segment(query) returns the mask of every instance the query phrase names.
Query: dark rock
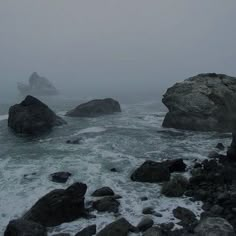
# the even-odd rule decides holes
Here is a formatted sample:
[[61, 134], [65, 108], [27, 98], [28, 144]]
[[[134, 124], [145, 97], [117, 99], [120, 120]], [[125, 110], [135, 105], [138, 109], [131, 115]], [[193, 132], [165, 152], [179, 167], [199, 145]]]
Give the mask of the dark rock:
[[224, 150], [225, 148], [225, 147], [222, 143], [218, 143], [216, 146], [216, 148], [220, 150]]
[[128, 236], [129, 232], [136, 232], [137, 230], [136, 228], [129, 223], [126, 219], [122, 218], [108, 225], [97, 234], [97, 236]]
[[157, 183], [165, 181], [168, 181], [170, 178], [170, 173], [168, 168], [165, 164], [157, 162], [151, 161], [145, 161], [139, 168], [135, 170], [131, 176], [131, 180], [135, 181], [144, 182]]
[[169, 88], [163, 98], [163, 103], [168, 107], [169, 111], [166, 116], [163, 123], [163, 127], [182, 129], [204, 131], [231, 131], [235, 128], [236, 118], [236, 78], [221, 74], [217, 74], [213, 77], [209, 74], [199, 74], [180, 83], [176, 83], [173, 87]]
[[46, 228], [39, 224], [34, 222], [21, 219], [16, 219], [18, 220], [14, 220], [10, 221], [5, 231], [4, 236], [47, 236], [47, 233]]
[[75, 183], [66, 189], [57, 189], [50, 192], [36, 202], [36, 203], [23, 217], [23, 219], [39, 223], [44, 226], [49, 227], [56, 226], [66, 222], [70, 222], [75, 220], [80, 217], [84, 216], [85, 212], [84, 203], [84, 196], [87, 190], [87, 186], [82, 183]]
[[84, 229], [76, 234], [75, 236], [91, 236], [96, 234], [96, 225], [93, 225], [89, 226]]
[[175, 175], [170, 181], [163, 184], [161, 192], [166, 196], [169, 197], [179, 197], [183, 195], [187, 189], [189, 184], [187, 179], [183, 176], [177, 175], [179, 176]]
[[212, 206], [210, 210], [212, 214], [219, 215], [224, 211], [224, 208], [218, 205], [214, 205], [213, 208]]
[[18, 89], [23, 96], [27, 95], [27, 94], [43, 96], [48, 96], [57, 95], [58, 93], [57, 89], [54, 86], [49, 80], [45, 78], [40, 76], [35, 72], [30, 76], [29, 80], [29, 84], [28, 85], [23, 83], [18, 83]]
[[184, 159], [176, 159], [172, 160], [168, 160], [162, 163], [165, 164], [166, 164], [169, 169], [170, 173], [177, 172], [184, 172], [186, 169], [186, 165], [183, 160]]
[[100, 212], [111, 212], [118, 213], [119, 209], [119, 205], [120, 205], [119, 201], [117, 201], [115, 197], [112, 197], [108, 196], [110, 197], [105, 197], [94, 202], [93, 203], [93, 208]]
[[71, 140], [67, 140], [66, 143], [69, 144], [81, 144], [82, 140], [82, 138], [76, 138], [78, 139]]
[[68, 233], [59, 233], [58, 234], [54, 234], [51, 236], [72, 236]]
[[24, 101], [11, 107], [10, 107], [9, 111], [8, 126], [15, 132], [20, 134], [33, 135], [37, 134], [51, 130], [55, 126], [64, 125], [66, 122], [55, 114], [49, 107], [37, 99], [31, 96], [27, 96]]
[[115, 112], [121, 112], [120, 104], [116, 101], [110, 98], [105, 98], [107, 99], [101, 99], [93, 100], [87, 103], [82, 104], [70, 111], [66, 114], [67, 116], [76, 117], [94, 117], [102, 115], [111, 114]]
[[57, 172], [55, 173], [54, 173], [50, 175], [51, 179], [53, 182], [62, 183], [66, 183], [68, 179], [71, 175], [71, 173], [67, 172]]
[[152, 227], [146, 230], [143, 234], [143, 236], [168, 236], [168, 233], [167, 235], [166, 231], [159, 227], [155, 226], [156, 227]]
[[212, 159], [217, 159], [221, 157], [222, 157], [222, 155], [215, 151], [211, 151], [208, 155], [209, 158]]
[[109, 187], [103, 187], [99, 189], [97, 189], [93, 194], [92, 192], [92, 196], [96, 197], [109, 196], [114, 196], [114, 194], [113, 190]]
[[142, 213], [147, 215], [150, 214], [151, 215], [155, 213], [155, 210], [151, 207], [147, 207], [143, 209], [142, 212]]
[[160, 226], [163, 230], [167, 231], [171, 231], [174, 227], [176, 225], [172, 222], [168, 223], [164, 223], [160, 224]]
[[230, 147], [227, 152], [227, 157], [232, 161], [236, 161], [236, 133], [235, 131], [232, 135], [232, 142]]
[[138, 229], [142, 232], [143, 232], [152, 227], [154, 223], [154, 221], [150, 218], [147, 217], [143, 218], [137, 226]]
[[177, 207], [177, 208], [173, 210], [173, 214], [175, 218], [179, 219], [183, 223], [186, 225], [190, 224], [196, 221], [196, 217], [194, 213], [188, 209], [186, 208], [181, 207]]
[[148, 199], [148, 197], [144, 196], [139, 199], [142, 201], [147, 201]]
[[115, 168], [111, 168], [110, 171], [113, 172], [117, 172], [119, 171]]
[[233, 228], [231, 224], [224, 219], [223, 218], [213, 217], [208, 217], [210, 218], [205, 218], [201, 220], [194, 230], [195, 233], [200, 236], [223, 236], [235, 236], [235, 233]]

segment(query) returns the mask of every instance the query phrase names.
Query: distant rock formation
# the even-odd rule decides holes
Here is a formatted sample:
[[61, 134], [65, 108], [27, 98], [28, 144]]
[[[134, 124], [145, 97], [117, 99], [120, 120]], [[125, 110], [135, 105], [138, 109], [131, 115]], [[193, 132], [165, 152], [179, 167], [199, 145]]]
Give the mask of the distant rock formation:
[[168, 107], [169, 111], [164, 119], [163, 126], [168, 128], [172, 128], [201, 131], [214, 131], [227, 132], [235, 129], [236, 123], [236, 78], [222, 74], [208, 73], [206, 74], [200, 74], [190, 78], [180, 83], [176, 83], [173, 87], [169, 88], [165, 94], [162, 101]]
[[109, 98], [105, 98], [107, 99], [101, 99], [93, 100], [89, 102], [82, 104], [78, 106], [74, 109], [66, 113], [67, 116], [76, 117], [94, 117], [102, 115], [111, 114], [115, 112], [121, 112], [121, 110], [119, 102], [115, 101], [116, 100]]
[[63, 119], [59, 117], [46, 105], [40, 101], [36, 98], [31, 96], [27, 96], [21, 103], [13, 106], [9, 108], [8, 126], [15, 132], [20, 134], [33, 135], [47, 131], [51, 129], [52, 127], [61, 125], [67, 123]]
[[22, 83], [18, 83], [18, 90], [20, 91], [21, 95], [25, 95], [24, 96], [29, 94], [31, 95], [48, 96], [57, 95], [58, 93], [57, 89], [54, 86], [48, 79], [40, 76], [35, 72], [30, 76], [29, 81], [29, 83], [27, 84]]

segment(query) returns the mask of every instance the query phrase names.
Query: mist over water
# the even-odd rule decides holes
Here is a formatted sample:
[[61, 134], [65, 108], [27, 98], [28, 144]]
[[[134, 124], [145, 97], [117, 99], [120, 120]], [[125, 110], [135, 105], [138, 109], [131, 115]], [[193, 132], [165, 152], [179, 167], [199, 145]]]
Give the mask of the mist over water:
[[157, 1], [151, 0], [147, 2], [140, 0], [118, 1], [111, 0], [89, 1], [51, 1], [43, 0], [39, 2], [27, 0], [20, 1], [1, 1], [0, 6], [0, 82], [0, 101], [16, 97], [16, 81], [26, 81], [32, 72], [36, 71], [40, 74], [50, 79], [63, 94], [80, 97], [113, 97], [126, 100], [148, 100], [152, 98], [160, 99], [166, 88], [176, 82], [202, 72], [216, 72], [236, 75], [235, 63], [236, 59], [236, 33], [234, 24], [236, 4], [233, 0], [226, 1], [216, 0], [214, 2], [201, 0], [196, 2], [186, 0], [174, 1]]

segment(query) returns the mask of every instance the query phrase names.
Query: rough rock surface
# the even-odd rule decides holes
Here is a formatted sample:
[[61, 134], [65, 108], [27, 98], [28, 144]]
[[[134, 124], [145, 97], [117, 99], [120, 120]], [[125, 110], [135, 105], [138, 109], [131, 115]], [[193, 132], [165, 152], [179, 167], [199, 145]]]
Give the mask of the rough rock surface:
[[94, 202], [93, 203], [93, 208], [100, 212], [112, 212], [117, 213], [119, 210], [120, 202], [116, 200], [116, 197], [108, 196], [106, 197], [105, 197]]
[[97, 236], [128, 236], [129, 232], [134, 232], [138, 230], [128, 222], [125, 218], [122, 218], [108, 225], [97, 234]]
[[33, 135], [47, 131], [51, 130], [55, 126], [62, 125], [66, 123], [63, 119], [59, 117], [46, 105], [36, 98], [31, 96], [27, 96], [21, 103], [10, 107], [9, 111], [8, 126], [15, 132], [20, 134]]
[[4, 236], [47, 236], [47, 233], [46, 228], [41, 225], [37, 223], [21, 219], [17, 219], [19, 220], [14, 220], [10, 221], [5, 231]]
[[50, 175], [51, 181], [59, 183], [66, 183], [69, 178], [72, 174], [68, 172], [56, 172]]
[[205, 131], [231, 131], [235, 128], [236, 120], [236, 78], [221, 74], [210, 73], [206, 74], [200, 74], [190, 78], [180, 83], [177, 83], [172, 87], [168, 89], [163, 98], [163, 102], [169, 110], [164, 120], [163, 125], [164, 127], [181, 129]]
[[76, 236], [91, 236], [96, 234], [96, 225], [91, 225], [87, 227], [82, 230], [75, 235]]
[[78, 106], [74, 109], [66, 113], [67, 116], [76, 117], [94, 117], [102, 115], [111, 114], [115, 112], [121, 112], [120, 104], [115, 100], [110, 98], [105, 98], [107, 99], [101, 99], [93, 100], [89, 102], [82, 104]]
[[27, 95], [27, 94], [43, 96], [57, 95], [58, 93], [57, 89], [54, 86], [48, 79], [40, 76], [35, 72], [30, 76], [29, 81], [29, 83], [27, 84], [22, 83], [18, 83], [18, 89], [23, 96]]
[[168, 167], [159, 162], [149, 161], [145, 161], [142, 165], [133, 172], [131, 176], [131, 180], [140, 182], [144, 182], [157, 183], [165, 181], [168, 181], [170, 178], [170, 173]]
[[92, 196], [96, 197], [109, 196], [114, 196], [114, 191], [109, 187], [103, 187], [99, 189], [97, 189], [94, 193], [93, 191]]
[[66, 222], [70, 222], [80, 217], [84, 216], [85, 212], [84, 203], [84, 196], [87, 190], [87, 186], [82, 183], [75, 183], [66, 189], [57, 189], [50, 192], [36, 202], [36, 203], [23, 217], [23, 219], [36, 222], [44, 226], [49, 227], [56, 226]]
[[223, 218], [215, 217], [211, 217], [201, 220], [200, 222], [194, 230], [195, 233], [199, 236], [235, 236], [235, 233], [233, 228], [231, 224], [224, 219]]

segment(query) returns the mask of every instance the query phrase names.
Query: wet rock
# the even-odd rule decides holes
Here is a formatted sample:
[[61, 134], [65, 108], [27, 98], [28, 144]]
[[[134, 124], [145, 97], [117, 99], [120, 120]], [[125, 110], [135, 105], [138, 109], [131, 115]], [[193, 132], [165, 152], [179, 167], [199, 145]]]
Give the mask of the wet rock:
[[222, 157], [222, 155], [215, 151], [211, 151], [208, 155], [209, 158], [212, 159], [217, 159], [221, 157]]
[[216, 148], [220, 150], [224, 150], [225, 148], [225, 147], [222, 143], [218, 143], [216, 146]]
[[162, 163], [165, 164], [167, 166], [170, 172], [170, 173], [177, 172], [184, 172], [186, 169], [186, 165], [183, 160], [184, 159], [179, 158], [181, 159], [168, 160]]
[[51, 236], [72, 236], [68, 233], [59, 233], [58, 234], [54, 234]]
[[78, 106], [74, 109], [66, 113], [67, 116], [76, 117], [94, 117], [102, 115], [111, 114], [115, 112], [121, 112], [120, 104], [116, 101], [115, 100], [110, 98], [105, 98], [107, 99], [101, 99], [93, 100], [89, 102], [82, 104]]
[[221, 74], [209, 73], [201, 74], [190, 78], [180, 83], [176, 83], [173, 87], [169, 88], [163, 98], [163, 103], [168, 107], [169, 111], [164, 119], [163, 126], [169, 128], [204, 131], [231, 131], [234, 129], [236, 121], [236, 78]]
[[85, 212], [84, 203], [84, 196], [87, 190], [87, 186], [82, 183], [75, 183], [66, 189], [57, 189], [50, 192], [43, 197], [38, 200], [35, 204], [23, 217], [23, 219], [36, 222], [46, 227], [50, 227], [59, 225], [63, 223], [74, 221], [80, 217], [84, 216]]
[[162, 163], [158, 162], [150, 161], [145, 161], [139, 168], [135, 170], [131, 176], [131, 180], [140, 182], [144, 182], [157, 183], [167, 181], [170, 179], [170, 172], [167, 166]]
[[151, 218], [147, 217], [144, 217], [137, 226], [138, 229], [142, 232], [143, 232], [152, 227], [154, 223], [154, 222]]
[[103, 187], [99, 189], [97, 189], [94, 193], [93, 191], [92, 196], [96, 197], [109, 196], [114, 196], [114, 194], [113, 190], [109, 187]]
[[97, 236], [128, 236], [129, 232], [135, 232], [138, 230], [128, 222], [125, 218], [122, 218], [108, 225], [97, 234]]
[[91, 236], [96, 234], [96, 225], [93, 225], [89, 226], [84, 229], [76, 234], [75, 236]]
[[117, 172], [119, 171], [115, 168], [111, 168], [110, 171], [113, 172]]
[[190, 224], [196, 221], [196, 217], [194, 213], [188, 209], [186, 208], [181, 207], [177, 207], [177, 208], [173, 210], [173, 213], [174, 217], [180, 220], [181, 220], [182, 223], [186, 225]]
[[81, 144], [82, 140], [82, 138], [76, 138], [78, 139], [71, 140], [67, 140], [66, 143], [69, 144]]
[[167, 232], [162, 229], [161, 228], [156, 226], [157, 227], [152, 227], [146, 230], [143, 234], [143, 236], [168, 236]]
[[144, 196], [139, 199], [142, 201], [147, 201], [148, 199], [148, 197]]
[[214, 217], [210, 217], [208, 218], [202, 219], [199, 224], [198, 224], [194, 230], [195, 233], [199, 236], [222, 236], [235, 236], [235, 233], [233, 228], [231, 224], [224, 219], [222, 218]]
[[108, 196], [110, 197], [105, 197], [94, 202], [93, 203], [93, 208], [100, 212], [109, 212], [118, 213], [119, 209], [119, 205], [120, 205], [119, 201], [117, 201], [115, 197], [112, 197]]
[[15, 133], [29, 135], [36, 135], [40, 133], [49, 131], [55, 126], [62, 125], [66, 123], [63, 119], [59, 117], [46, 105], [40, 101], [36, 98], [31, 96], [27, 96], [24, 101], [9, 108], [9, 112], [8, 125]]
[[142, 212], [144, 214], [150, 214], [151, 215], [155, 213], [155, 210], [151, 207], [147, 207], [143, 209]]
[[57, 172], [52, 174], [51, 173], [50, 177], [53, 182], [62, 183], [66, 183], [69, 178], [72, 174], [68, 172]]
[[228, 150], [227, 153], [227, 157], [232, 161], [236, 161], [236, 133], [235, 131], [232, 135], [232, 141], [231, 145]]
[[187, 189], [189, 184], [187, 179], [183, 176], [179, 175], [175, 175], [170, 181], [163, 184], [161, 192], [166, 196], [169, 197], [179, 197], [183, 195]]
[[167, 231], [171, 231], [174, 227], [176, 225], [172, 222], [168, 223], [164, 223], [160, 224], [160, 226], [163, 230]]
[[5, 231], [4, 236], [47, 236], [47, 233], [46, 228], [39, 224], [34, 222], [21, 219], [16, 219], [18, 220], [14, 220], [10, 221]]

